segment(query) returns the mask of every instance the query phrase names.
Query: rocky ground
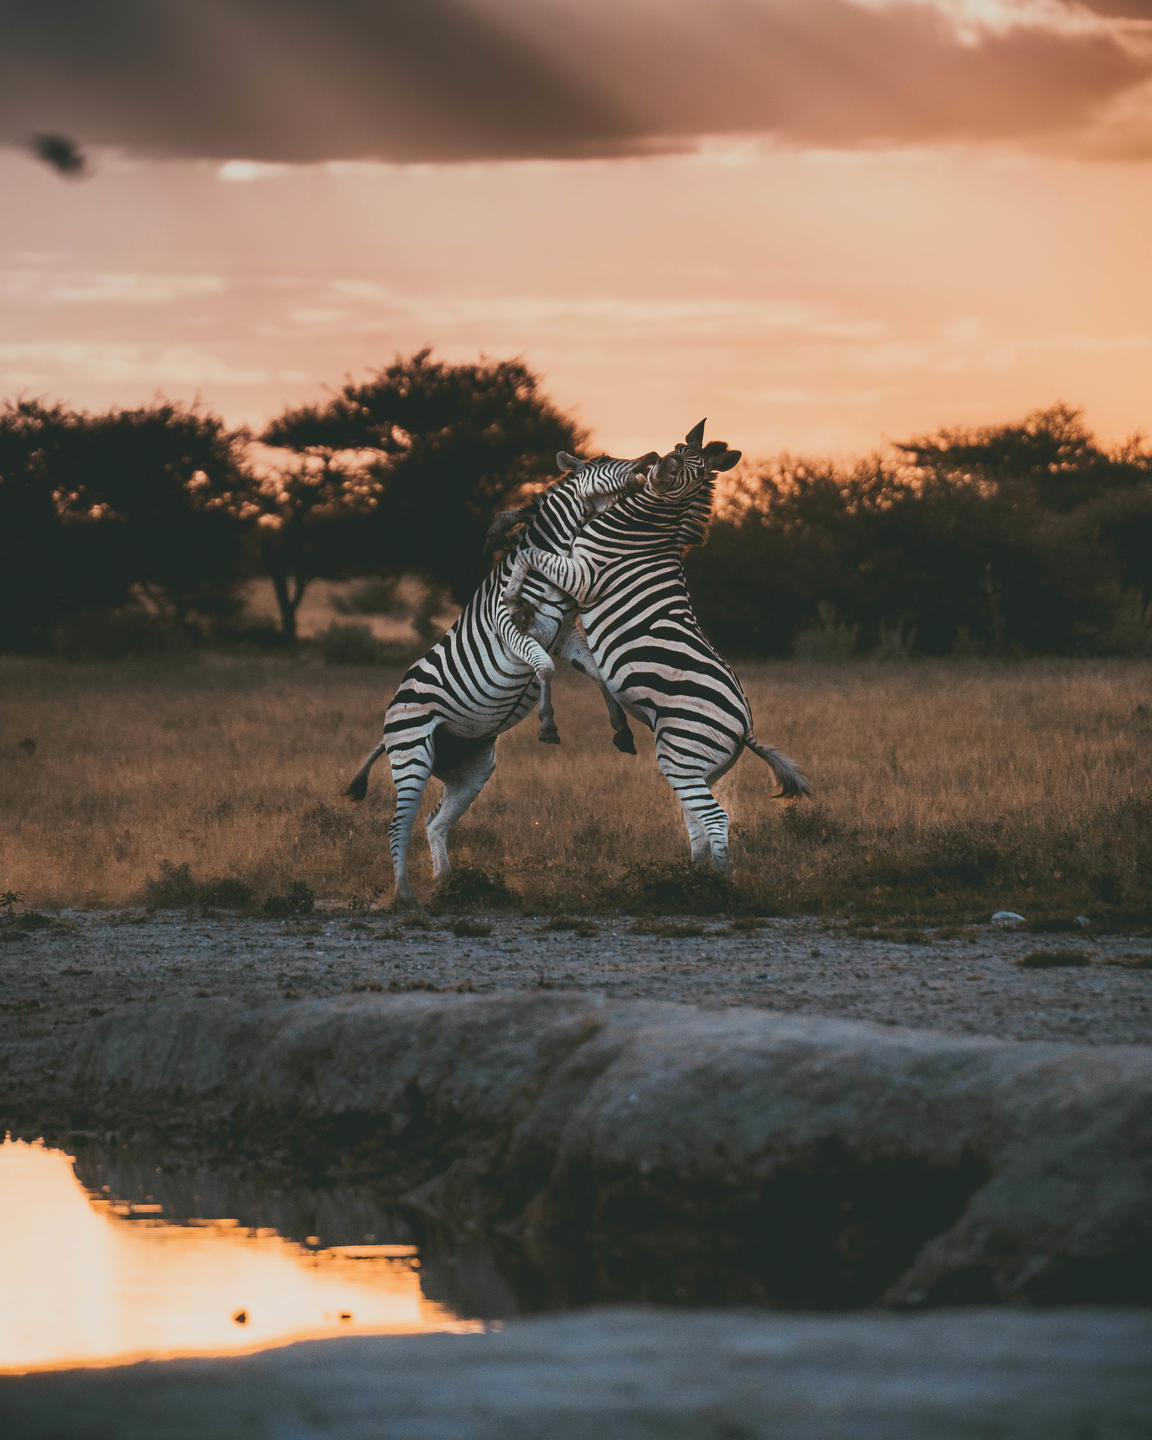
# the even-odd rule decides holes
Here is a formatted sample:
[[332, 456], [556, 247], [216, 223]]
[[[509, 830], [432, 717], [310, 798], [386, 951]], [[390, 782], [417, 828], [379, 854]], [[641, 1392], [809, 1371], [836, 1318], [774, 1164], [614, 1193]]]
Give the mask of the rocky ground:
[[1152, 1332], [1149, 1318], [1118, 1312], [1068, 1311], [1041, 1314], [977, 1311], [918, 1317], [760, 1317], [748, 1314], [687, 1316], [627, 1310], [522, 1323], [494, 1335], [319, 1342], [226, 1361], [183, 1361], [0, 1381], [0, 1407], [16, 1440], [157, 1440], [288, 1440], [378, 1440], [581, 1440], [596, 1434], [619, 1440], [1056, 1440], [1144, 1440], [1152, 1411], [1152, 1373], [1146, 1363]]
[[354, 914], [326, 911], [280, 919], [138, 911], [0, 917], [0, 1094], [18, 1129], [106, 1123], [127, 1136], [174, 1135], [274, 1157], [306, 1137], [317, 1173], [346, 1153], [404, 1179], [407, 1205], [453, 1226], [499, 1224], [530, 1251], [543, 1232], [593, 1237], [580, 1263], [617, 1269], [630, 1248], [643, 1295], [666, 1300], [724, 1236], [751, 1302], [896, 1305], [1081, 1302], [1075, 1311], [962, 1308], [934, 1315], [680, 1314], [610, 1310], [520, 1322], [483, 1338], [319, 1343], [240, 1360], [161, 1364], [0, 1382], [0, 1427], [20, 1440], [56, 1437], [367, 1436], [670, 1436], [1002, 1440], [1138, 1440], [1152, 1433], [1147, 1309], [1100, 1309], [1146, 1302], [1152, 945], [1147, 936], [996, 928], [863, 930], [815, 919], [723, 920]]
[[468, 918], [324, 912], [278, 920], [136, 910], [120, 912], [61, 911], [58, 915], [0, 921], [0, 1040], [35, 1037], [86, 1022], [117, 1007], [211, 995], [245, 1000], [326, 997], [355, 992], [429, 990], [486, 992], [549, 989], [601, 992], [611, 998], [651, 998], [717, 1008], [736, 1005], [1007, 1039], [1131, 1045], [1152, 1044], [1152, 938], [1096, 933], [1088, 926], [1059, 934], [1037, 934], [984, 924], [935, 930], [862, 929], [810, 918], [730, 922], [714, 918], [649, 920], [501, 915]]

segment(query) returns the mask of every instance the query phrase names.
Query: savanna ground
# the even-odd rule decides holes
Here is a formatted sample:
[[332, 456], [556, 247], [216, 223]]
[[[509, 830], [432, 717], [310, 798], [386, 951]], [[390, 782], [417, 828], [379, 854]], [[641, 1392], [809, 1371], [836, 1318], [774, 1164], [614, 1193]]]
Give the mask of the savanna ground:
[[[343, 800], [341, 789], [377, 736], [400, 669], [324, 667], [311, 660], [210, 658], [181, 666], [2, 661], [3, 842], [0, 889], [11, 893], [0, 926], [0, 1004], [12, 1034], [83, 1022], [115, 1005], [201, 994], [308, 996], [395, 989], [585, 988], [709, 1005], [739, 1004], [1028, 1039], [1149, 1044], [1152, 976], [1152, 665], [1128, 661], [741, 666], [761, 738], [787, 751], [811, 774], [815, 798], [796, 805], [773, 801], [770, 771], [745, 755], [717, 790], [733, 818], [733, 885], [688, 871], [683, 823], [641, 732], [635, 758], [614, 751], [598, 693], [573, 675], [557, 691], [562, 748], [539, 746], [531, 719], [499, 742], [497, 773], [455, 834], [456, 883], [421, 916], [386, 914], [391, 786], [383, 760], [362, 806]], [[414, 844], [416, 889], [432, 899], [423, 835]], [[997, 909], [1019, 910], [1027, 924], [1005, 933], [988, 923]]]
[[[1152, 663], [1128, 661], [842, 665], [746, 664], [741, 669], [762, 740], [786, 750], [812, 777], [813, 799], [796, 804], [774, 802], [768, 767], [746, 754], [717, 788], [733, 822], [734, 886], [694, 882], [684, 869], [687, 846], [679, 808], [653, 763], [648, 734], [639, 732], [637, 757], [614, 751], [599, 694], [587, 682], [568, 675], [557, 691], [562, 747], [540, 746], [531, 718], [498, 742], [496, 774], [455, 834], [454, 862], [502, 881], [526, 911], [729, 911], [767, 915], [823, 914], [889, 921], [971, 921], [1007, 907], [1034, 919], [1089, 914], [1097, 924], [1129, 925], [1152, 918]], [[340, 792], [377, 736], [400, 669], [335, 667], [276, 659], [215, 657], [181, 666], [0, 661], [0, 745], [3, 824], [0, 885], [31, 906], [117, 906], [164, 898], [164, 875], [185, 864], [194, 882], [228, 879], [267, 897], [297, 880], [323, 899], [360, 908], [390, 893], [387, 829], [392, 807], [387, 761], [379, 762], [366, 802], [353, 807]], [[416, 889], [431, 893], [426, 851], [419, 826], [413, 844]]]

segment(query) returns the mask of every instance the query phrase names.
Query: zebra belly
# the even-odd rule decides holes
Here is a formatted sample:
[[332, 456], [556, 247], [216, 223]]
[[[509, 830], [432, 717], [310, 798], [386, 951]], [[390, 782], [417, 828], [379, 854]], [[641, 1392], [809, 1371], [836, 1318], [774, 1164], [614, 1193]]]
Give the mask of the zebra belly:
[[750, 707], [737, 678], [693, 624], [677, 627], [665, 621], [659, 624], [660, 633], [624, 637], [613, 633], [611, 605], [583, 615], [589, 645], [610, 691], [628, 713], [647, 725], [670, 751], [689, 751], [710, 765], [724, 763], [738, 751], [752, 725]]

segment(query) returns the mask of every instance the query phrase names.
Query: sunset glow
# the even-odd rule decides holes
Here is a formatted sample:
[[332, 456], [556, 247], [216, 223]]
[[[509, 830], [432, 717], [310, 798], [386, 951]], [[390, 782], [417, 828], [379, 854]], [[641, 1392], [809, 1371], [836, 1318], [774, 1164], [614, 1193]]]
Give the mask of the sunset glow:
[[[1116, 440], [1149, 424], [1146, 377], [1152, 357], [1152, 188], [1152, 23], [1139, 4], [1066, 0], [762, 0], [750, 5], [547, 0], [439, 0], [424, 7], [311, 7], [298, 0], [163, 7], [127, 47], [111, 44], [128, 10], [112, 0], [85, 8], [59, 0], [74, 27], [47, 32], [35, 13], [15, 19], [0, 71], [0, 180], [8, 203], [0, 246], [0, 388], [94, 407], [199, 397], [231, 421], [260, 425], [281, 409], [427, 344], [448, 360], [520, 354], [543, 378], [549, 394], [617, 454], [668, 444], [701, 414], [747, 453], [858, 453], [942, 424], [996, 423], [1061, 399], [1081, 407], [1099, 435]], [[25, 148], [30, 133], [60, 130], [86, 147], [89, 178], [66, 180]], [[84, 84], [74, 85], [67, 52], [84, 44]]]

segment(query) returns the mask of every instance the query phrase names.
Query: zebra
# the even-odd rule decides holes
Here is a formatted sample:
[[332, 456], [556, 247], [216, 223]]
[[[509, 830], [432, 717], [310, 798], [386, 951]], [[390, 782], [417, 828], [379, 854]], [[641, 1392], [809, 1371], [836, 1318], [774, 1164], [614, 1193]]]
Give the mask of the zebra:
[[728, 816], [712, 795], [711, 786], [730, 769], [744, 748], [768, 762], [779, 785], [778, 797], [797, 798], [809, 792], [808, 780], [791, 760], [755, 738], [750, 707], [736, 674], [709, 643], [692, 608], [681, 560], [685, 546], [703, 543], [711, 513], [715, 474], [732, 468], [741, 457], [722, 442], [703, 443], [704, 420], [651, 469], [644, 488], [588, 522], [576, 536], [569, 555], [522, 545], [515, 555], [504, 597], [510, 608], [520, 603], [520, 587], [538, 573], [577, 602], [587, 642], [603, 681], [625, 711], [654, 731], [657, 764], [682, 805], [693, 863], [728, 873]]
[[[548, 652], [560, 655], [600, 684], [607, 703], [618, 750], [636, 753], [626, 715], [601, 682], [594, 661], [576, 626], [576, 604], [540, 576], [529, 577], [523, 595], [533, 613], [530, 638], [519, 632], [502, 597], [515, 561], [512, 552], [484, 579], [450, 630], [406, 672], [386, 713], [383, 737], [363, 762], [344, 793], [355, 802], [364, 798], [372, 765], [387, 751], [398, 798], [388, 834], [394, 871], [393, 904], [415, 900], [407, 872], [407, 855], [417, 810], [430, 775], [443, 782], [443, 796], [425, 825], [436, 884], [449, 874], [448, 834], [479, 794], [494, 770], [495, 737], [517, 724], [531, 710], [541, 689], [535, 671], [553, 668]], [[522, 539], [541, 554], [566, 552], [591, 508], [636, 486], [660, 457], [653, 451], [633, 461], [604, 456], [584, 462], [562, 451], [557, 458], [560, 468], [575, 473], [551, 488], [539, 504], [499, 517], [493, 529], [510, 528], [506, 517], [534, 512]], [[542, 730], [555, 720], [550, 713], [541, 716]]]

